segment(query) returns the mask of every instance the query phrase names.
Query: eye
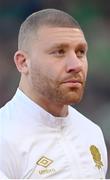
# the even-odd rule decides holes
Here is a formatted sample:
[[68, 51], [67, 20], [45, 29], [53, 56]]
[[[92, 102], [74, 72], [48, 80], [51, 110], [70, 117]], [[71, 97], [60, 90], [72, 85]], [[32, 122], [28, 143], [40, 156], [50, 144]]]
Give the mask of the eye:
[[82, 58], [86, 55], [86, 51], [84, 49], [80, 49], [76, 51], [76, 55], [78, 58]]
[[51, 53], [58, 57], [60, 57], [64, 56], [65, 52], [65, 50], [63, 49], [59, 49], [55, 50]]

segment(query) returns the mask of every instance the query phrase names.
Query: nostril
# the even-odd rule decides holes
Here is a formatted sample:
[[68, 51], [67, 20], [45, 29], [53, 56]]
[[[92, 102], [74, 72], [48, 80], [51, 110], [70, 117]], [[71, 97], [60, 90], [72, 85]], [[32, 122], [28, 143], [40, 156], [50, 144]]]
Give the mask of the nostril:
[[69, 73], [73, 71], [74, 72], [80, 72], [82, 68], [82, 66], [81, 62], [71, 62], [73, 63], [68, 63], [66, 67], [66, 72]]
[[74, 68], [74, 70], [72, 67], [70, 70], [69, 68], [67, 72], [69, 73], [74, 72], [76, 72], [77, 73], [81, 71], [81, 68], [76, 68], [78, 69]]

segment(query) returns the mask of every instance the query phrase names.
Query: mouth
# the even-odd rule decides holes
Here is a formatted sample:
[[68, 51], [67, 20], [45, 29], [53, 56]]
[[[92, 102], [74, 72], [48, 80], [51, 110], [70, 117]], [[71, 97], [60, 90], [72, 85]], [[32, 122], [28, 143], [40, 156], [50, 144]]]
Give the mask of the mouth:
[[73, 79], [69, 79], [71, 80], [67, 80], [62, 83], [65, 84], [67, 86], [77, 88], [81, 87], [83, 83], [81, 80]]

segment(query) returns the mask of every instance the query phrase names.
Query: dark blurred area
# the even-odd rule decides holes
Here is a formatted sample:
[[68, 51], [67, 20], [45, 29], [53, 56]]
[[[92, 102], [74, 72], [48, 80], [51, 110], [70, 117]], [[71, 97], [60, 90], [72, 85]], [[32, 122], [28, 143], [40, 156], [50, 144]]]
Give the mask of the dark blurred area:
[[[18, 85], [20, 76], [15, 66], [13, 59], [14, 54], [17, 49], [17, 38], [20, 25], [25, 19], [29, 15], [35, 11], [40, 10], [44, 8], [56, 8], [65, 11], [70, 14], [78, 20], [85, 34], [89, 47], [88, 55], [89, 69], [86, 87], [84, 97], [81, 103], [74, 107], [100, 126], [103, 131], [107, 146], [109, 158], [110, 162], [110, 103], [110, 1], [106, 0], [91, 0], [93, 1], [85, 0], [49, 0], [21, 0], [17, 1], [11, 0], [0, 0], [0, 107], [2, 107], [14, 94]], [[110, 178], [110, 163], [109, 165], [107, 178]]]

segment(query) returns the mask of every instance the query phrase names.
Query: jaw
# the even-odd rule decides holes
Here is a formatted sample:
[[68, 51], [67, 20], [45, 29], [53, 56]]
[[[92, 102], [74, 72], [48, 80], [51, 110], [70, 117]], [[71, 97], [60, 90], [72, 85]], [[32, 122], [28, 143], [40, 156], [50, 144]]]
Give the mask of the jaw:
[[[66, 116], [68, 113], [68, 105], [70, 105], [74, 104], [79, 103], [82, 98], [83, 94], [83, 86], [80, 88], [68, 88], [64, 86], [61, 85], [61, 84], [55, 87], [56, 86], [50, 86], [49, 84], [45, 86], [43, 85], [41, 90], [41, 86], [39, 89], [35, 87], [34, 88], [25, 84], [25, 87], [24, 85], [24, 80], [22, 84], [22, 81], [21, 81], [19, 86], [22, 91], [33, 101], [40, 106], [46, 110], [46, 111], [55, 116]], [[44, 90], [45, 88], [45, 92]]]
[[56, 100], [56, 103], [64, 105], [70, 105], [75, 104], [80, 102], [82, 98], [84, 93], [84, 89], [83, 85], [81, 86], [79, 87], [81, 88], [69, 88], [71, 87], [67, 88], [63, 87], [63, 88], [58, 90], [57, 93], [56, 98], [57, 96]]

